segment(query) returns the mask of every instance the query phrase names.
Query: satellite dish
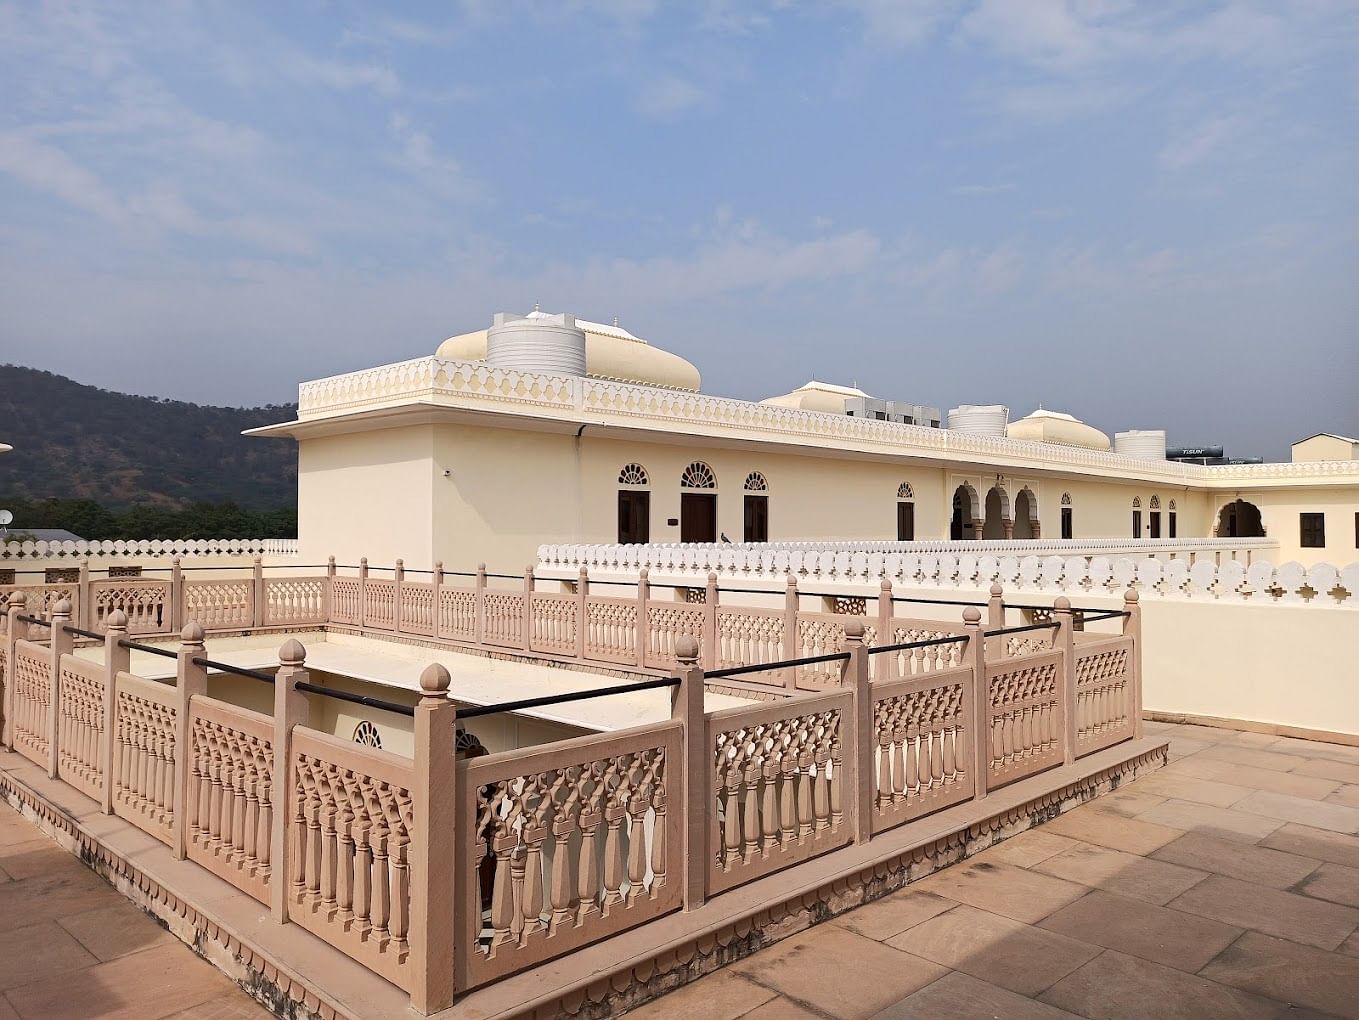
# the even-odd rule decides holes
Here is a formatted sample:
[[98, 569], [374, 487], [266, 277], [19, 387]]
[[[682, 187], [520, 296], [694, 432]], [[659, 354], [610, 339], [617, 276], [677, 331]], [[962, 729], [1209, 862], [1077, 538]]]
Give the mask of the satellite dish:
[[13, 522], [14, 517], [12, 512], [8, 510], [0, 510], [0, 527], [6, 526]]

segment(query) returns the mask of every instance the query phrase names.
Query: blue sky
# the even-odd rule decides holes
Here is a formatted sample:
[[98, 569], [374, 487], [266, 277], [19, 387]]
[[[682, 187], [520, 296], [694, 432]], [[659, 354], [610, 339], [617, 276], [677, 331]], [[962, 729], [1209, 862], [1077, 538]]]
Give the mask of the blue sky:
[[229, 404], [292, 399], [296, 381], [431, 353], [443, 337], [487, 324], [493, 311], [542, 307], [621, 324], [698, 364], [706, 391], [758, 399], [815, 377], [944, 407], [963, 401], [1065, 409], [1106, 429], [1167, 427], [1174, 443], [1224, 442], [1236, 453], [1285, 456], [1288, 441], [1321, 430], [1359, 434], [1359, 4], [1350, 0], [1135, 4], [1121, 0], [865, 0], [845, 3], [473, 0], [434, 4], [0, 4], [0, 356], [110, 388]]

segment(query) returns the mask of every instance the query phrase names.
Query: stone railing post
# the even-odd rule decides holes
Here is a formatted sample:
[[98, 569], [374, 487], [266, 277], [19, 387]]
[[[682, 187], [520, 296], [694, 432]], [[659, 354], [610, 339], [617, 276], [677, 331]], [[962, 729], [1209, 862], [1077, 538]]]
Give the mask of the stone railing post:
[[682, 720], [681, 804], [676, 805], [682, 812], [681, 841], [681, 880], [684, 910], [694, 910], [703, 905], [706, 896], [708, 816], [713, 804], [709, 766], [710, 750], [707, 743], [706, 719], [704, 709], [704, 673], [698, 662], [700, 649], [697, 640], [688, 635], [681, 635], [675, 641], [677, 685], [672, 698], [672, 719]]
[[987, 622], [986, 629], [991, 630], [1003, 629], [1005, 625], [1005, 608], [1003, 598], [1003, 586], [998, 582], [994, 582], [990, 587], [989, 597], [987, 607]]
[[182, 632], [184, 609], [183, 576], [181, 559], [177, 556], [172, 559], [170, 579], [170, 587], [168, 599], [169, 605], [165, 608], [168, 612], [168, 620], [162, 619], [162, 628], [172, 633]]
[[265, 585], [263, 575], [262, 557], [256, 556], [253, 561], [253, 587], [254, 601], [253, 624], [255, 628], [263, 627], [267, 618], [267, 609]]
[[3, 690], [3, 737], [4, 745], [7, 750], [13, 751], [13, 720], [14, 716], [13, 699], [16, 672], [15, 663], [15, 645], [17, 641], [29, 639], [29, 625], [19, 620], [18, 616], [26, 614], [26, 594], [22, 591], [10, 592], [6, 605], [7, 625], [6, 637], [5, 672]]
[[192, 660], [205, 656], [204, 629], [197, 622], [191, 621], [183, 627], [177, 658], [175, 738], [175, 770], [174, 779], [172, 851], [175, 860], [186, 859], [195, 812], [191, 807], [191, 752], [192, 736], [190, 716], [191, 699], [195, 696], [207, 696], [207, 668]]
[[1132, 638], [1131, 668], [1132, 672], [1132, 700], [1133, 734], [1135, 739], [1144, 735], [1143, 716], [1143, 693], [1141, 609], [1138, 590], [1129, 586], [1124, 597], [1124, 611], [1128, 613], [1123, 619], [1123, 635]]
[[369, 570], [367, 557], [360, 557], [358, 574], [359, 578], [359, 623], [361, 629], [366, 629], [368, 624], [367, 611], [368, 607], [367, 584]]
[[586, 656], [588, 628], [588, 616], [589, 580], [587, 569], [583, 566], [579, 569], [576, 584], [576, 612], [575, 653], [578, 660], [584, 661]]
[[842, 796], [849, 795], [854, 843], [867, 843], [872, 836], [872, 809], [875, 786], [874, 754], [876, 735], [873, 720], [873, 694], [870, 682], [868, 647], [864, 641], [866, 629], [862, 618], [851, 617], [844, 623], [845, 637], [841, 650], [849, 653], [850, 658], [842, 663], [842, 687], [850, 690], [853, 696], [851, 718], [842, 720], [841, 746], [847, 775], [840, 781]]
[[102, 708], [103, 718], [102, 738], [98, 750], [98, 761], [102, 778], [101, 809], [104, 814], [113, 814], [114, 770], [116, 763], [114, 750], [117, 743], [117, 678], [119, 673], [129, 671], [131, 651], [120, 644], [127, 635], [128, 618], [122, 610], [114, 609], [105, 620], [104, 679]]
[[717, 669], [719, 662], [720, 637], [719, 630], [719, 592], [716, 573], [710, 571], [707, 578], [704, 607], [705, 621], [704, 632], [705, 636], [702, 660], [707, 669]]
[[70, 655], [73, 650], [73, 636], [64, 629], [71, 623], [72, 603], [67, 599], [61, 599], [52, 607], [49, 645], [51, 654], [51, 687], [47, 721], [48, 751], [48, 767], [49, 777], [55, 779], [59, 773], [61, 702], [61, 660], [64, 655]]
[[532, 597], [535, 587], [534, 567], [530, 565], [525, 568], [524, 577], [524, 592], [522, 610], [522, 649], [527, 652], [531, 650], [533, 633], [533, 620]]
[[1057, 734], [1062, 743], [1064, 764], [1071, 764], [1075, 759], [1078, 714], [1077, 710], [1076, 665], [1076, 653], [1074, 639], [1074, 621], [1070, 601], [1066, 596], [1058, 596], [1054, 601], [1054, 618], [1057, 626], [1053, 641], [1053, 647], [1061, 650], [1062, 656], [1059, 673]]
[[404, 578], [404, 562], [403, 558], [396, 558], [393, 572], [393, 631], [400, 634], [403, 630], [404, 616], [403, 594]]
[[636, 635], [636, 664], [639, 669], [645, 668], [649, 641], [649, 609], [650, 593], [649, 568], [643, 566], [639, 572], [637, 588]]
[[[798, 627], [798, 615], [800, 602], [797, 577], [792, 573], [788, 573], [785, 592], [783, 656], [788, 659], [800, 657], [800, 645]], [[796, 689], [797, 667], [787, 667], [784, 671], [783, 681], [787, 690], [792, 691]]]
[[327, 558], [326, 573], [326, 579], [323, 587], [322, 600], [322, 618], [324, 623], [328, 625], [332, 622], [332, 616], [334, 609], [333, 585], [337, 574], [336, 558], [332, 554]]
[[981, 612], [975, 607], [967, 607], [963, 614], [968, 641], [965, 652], [965, 659], [972, 669], [973, 681], [972, 716], [972, 730], [974, 749], [974, 795], [977, 800], [986, 796], [988, 787], [990, 754], [990, 697], [985, 650], [985, 639], [981, 624]]
[[289, 893], [292, 871], [299, 865], [289, 855], [292, 804], [289, 779], [291, 771], [291, 736], [294, 728], [309, 723], [309, 703], [305, 693], [296, 689], [296, 684], [308, 682], [309, 674], [305, 666], [305, 648], [298, 640], [290, 638], [279, 649], [279, 668], [275, 675], [274, 696], [273, 773], [271, 777], [271, 796], [275, 804], [272, 817], [271, 846], [270, 907], [274, 921], [286, 924], [289, 913]]
[[91, 629], [92, 611], [93, 600], [91, 594], [89, 558], [81, 558], [75, 605], [73, 613], [77, 626], [83, 629]]
[[432, 606], [431, 635], [437, 639], [439, 635], [442, 610], [442, 589], [444, 582], [444, 569], [442, 560], [437, 560], [434, 564], [431, 581], [432, 595]]
[[[891, 581], [885, 577], [880, 582], [878, 601], [877, 644], [884, 645], [895, 643], [894, 630], [892, 622], [894, 613], [893, 588]], [[897, 656], [889, 655], [886, 660], [880, 663], [878, 678], [881, 681], [896, 679], [897, 675], [893, 665], [897, 662]]]
[[487, 584], [487, 577], [486, 564], [482, 562], [477, 565], [475, 584], [475, 596], [474, 611], [475, 615], [474, 632], [475, 646], [484, 648], [485, 619], [485, 595]]
[[420, 678], [422, 696], [414, 712], [414, 756], [411, 787], [413, 823], [411, 858], [412, 1007], [419, 1012], [428, 1015], [451, 1005], [454, 991], [455, 947], [454, 905], [458, 871], [454, 868], [457, 818], [456, 705], [447, 697], [451, 675], [441, 664], [427, 665]]

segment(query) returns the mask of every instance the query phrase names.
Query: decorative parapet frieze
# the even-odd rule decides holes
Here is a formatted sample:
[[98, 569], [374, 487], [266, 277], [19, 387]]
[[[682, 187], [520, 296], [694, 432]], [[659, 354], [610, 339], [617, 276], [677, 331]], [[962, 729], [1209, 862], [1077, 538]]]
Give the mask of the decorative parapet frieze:
[[140, 558], [208, 556], [296, 556], [298, 551], [297, 539], [238, 539], [120, 540], [12, 541], [0, 545], [0, 560], [115, 557], [132, 556]]

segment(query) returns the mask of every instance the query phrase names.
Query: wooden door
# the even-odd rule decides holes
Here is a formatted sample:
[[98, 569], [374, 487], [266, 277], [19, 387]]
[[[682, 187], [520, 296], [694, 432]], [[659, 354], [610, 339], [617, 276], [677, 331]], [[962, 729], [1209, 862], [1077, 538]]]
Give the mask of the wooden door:
[[744, 498], [744, 542], [768, 542], [768, 497], [760, 495], [753, 495], [747, 494]]
[[624, 489], [618, 492], [618, 544], [641, 544], [649, 541], [649, 491]]
[[898, 502], [897, 507], [897, 541], [915, 541], [914, 502]]
[[717, 498], [715, 494], [708, 493], [682, 492], [681, 497], [681, 542], [690, 543], [713, 543], [717, 541]]

